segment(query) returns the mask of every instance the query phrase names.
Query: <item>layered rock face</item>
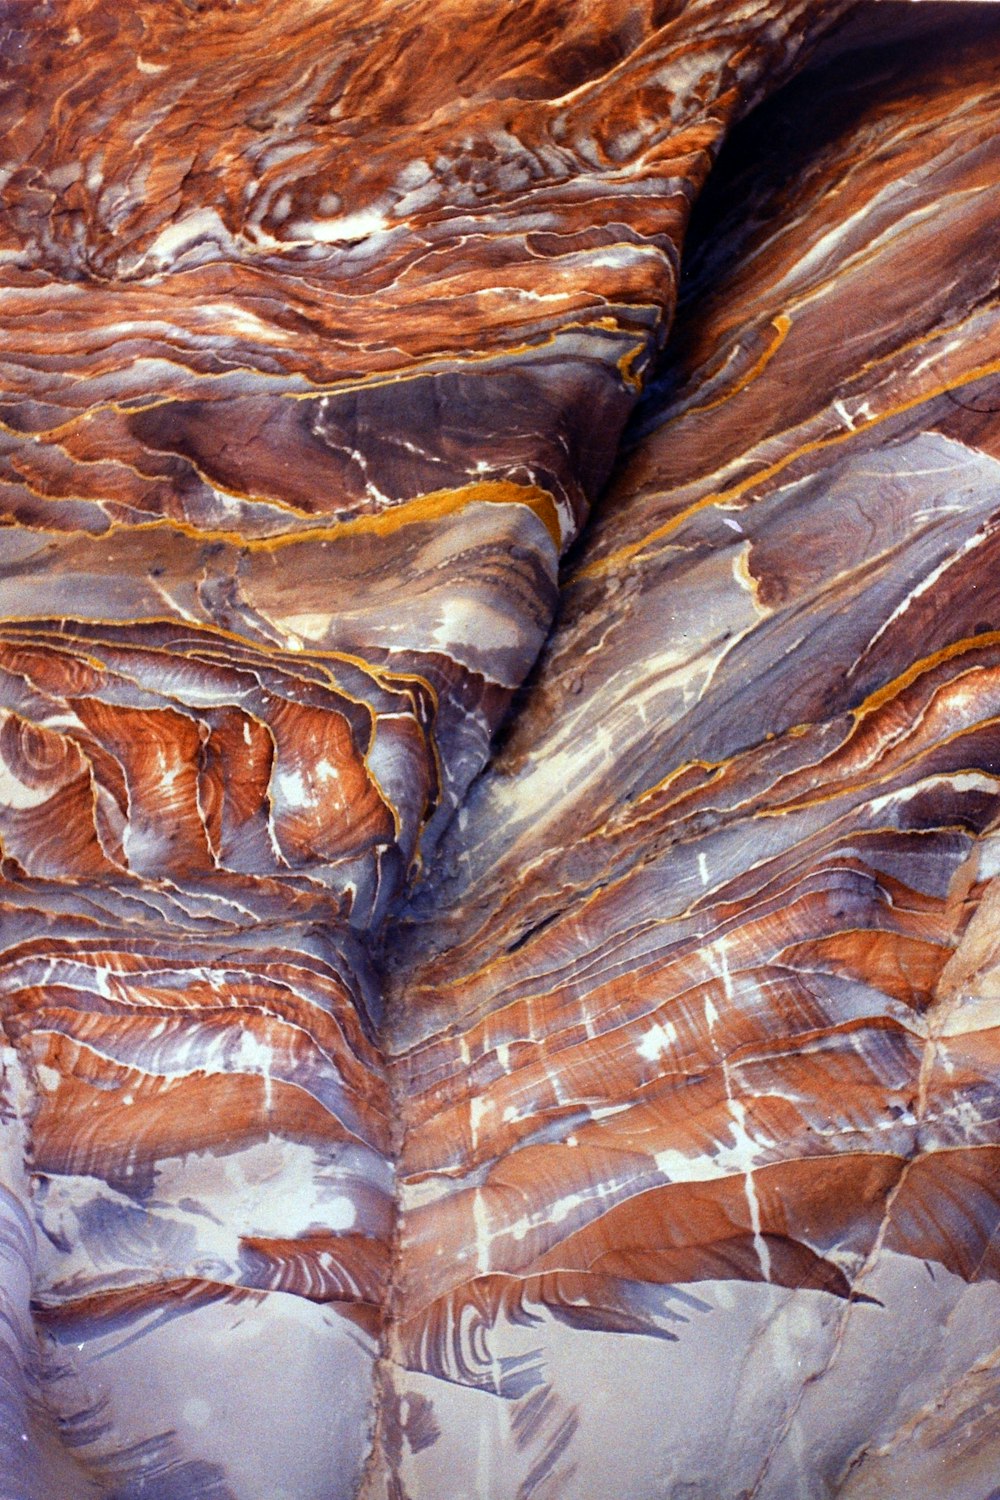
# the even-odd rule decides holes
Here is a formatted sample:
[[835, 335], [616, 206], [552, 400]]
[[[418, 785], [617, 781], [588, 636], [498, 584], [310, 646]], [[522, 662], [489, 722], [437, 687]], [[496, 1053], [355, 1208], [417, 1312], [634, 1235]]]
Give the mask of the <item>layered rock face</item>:
[[3, 1026], [0, 1489], [14, 1500], [591, 1500], [988, 1499], [1000, 1477], [1000, 1073], [1000, 598], [1000, 323], [996, 284], [1000, 18], [989, 5], [812, 0], [403, 5], [164, 0], [7, 2], [0, 10], [2, 578], [0, 582], [0, 1016]]

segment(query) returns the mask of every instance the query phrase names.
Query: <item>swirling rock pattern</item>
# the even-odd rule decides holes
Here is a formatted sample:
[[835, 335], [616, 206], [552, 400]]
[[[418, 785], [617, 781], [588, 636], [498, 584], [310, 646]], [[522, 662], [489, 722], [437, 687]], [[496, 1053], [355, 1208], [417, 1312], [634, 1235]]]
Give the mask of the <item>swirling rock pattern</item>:
[[11, 1499], [502, 1500], [876, 1496], [985, 1500], [998, 1471], [1000, 1170], [997, 1018], [1000, 368], [995, 271], [999, 26], [986, 6], [803, 0], [410, 5], [163, 0], [7, 0], [0, 10], [3, 571], [0, 577], [0, 982], [5, 1129], [0, 1187], [0, 1472]]

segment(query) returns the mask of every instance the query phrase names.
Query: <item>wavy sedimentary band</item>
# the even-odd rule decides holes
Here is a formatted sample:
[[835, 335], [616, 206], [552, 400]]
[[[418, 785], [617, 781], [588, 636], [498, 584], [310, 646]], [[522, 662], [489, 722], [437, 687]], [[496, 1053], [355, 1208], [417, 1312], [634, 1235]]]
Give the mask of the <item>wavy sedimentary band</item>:
[[[399, 1442], [396, 1466], [412, 1494], [426, 1493], [443, 1451], [459, 1470], [448, 1495], [479, 1482], [448, 1434], [474, 1411], [463, 1387], [507, 1398], [494, 1447], [515, 1465], [494, 1492], [597, 1494], [603, 1458], [587, 1427], [612, 1432], [602, 1390], [573, 1376], [594, 1337], [643, 1445], [620, 1481], [623, 1495], [696, 1480], [724, 1495], [977, 1494], [995, 1469], [996, 1447], [982, 1427], [965, 1473], [946, 1434], [968, 1420], [972, 1373], [996, 1364], [1000, 1141], [994, 924], [998, 813], [997, 324], [990, 190], [996, 176], [997, 25], [986, 16], [915, 38], [833, 56], [742, 127], [705, 194], [672, 346], [632, 425], [628, 454], [568, 570], [557, 625], [500, 753], [477, 784], [394, 936], [391, 991], [394, 1091], [407, 1123], [400, 1161], [402, 1218], [395, 1330], [398, 1390], [429, 1399], [441, 1437], [435, 1448]], [[736, 1364], [759, 1357], [765, 1323], [787, 1324], [798, 1358], [756, 1367], [773, 1416], [756, 1432], [739, 1385], [712, 1412], [661, 1427], [648, 1382], [693, 1382], [721, 1317]], [[860, 1360], [882, 1371], [863, 1416], [844, 1419]], [[543, 1451], [516, 1438], [534, 1402], [546, 1402]], [[925, 1340], [919, 1399], [907, 1392], [913, 1366], [892, 1348]], [[917, 1306], [898, 1282], [906, 1263], [922, 1268]], [[953, 1320], [952, 1339], [930, 1344], [923, 1318]], [[943, 1414], [933, 1440], [922, 1424], [922, 1401]], [[736, 1298], [715, 1289], [732, 1280], [761, 1286]]]
[[727, 127], [846, 6], [737, 7], [535, 4], [510, 17], [489, 6], [413, 17], [406, 7], [175, 5], [5, 7], [0, 478], [5, 517], [2, 656], [3, 1013], [19, 1107], [38, 1247], [31, 1273], [45, 1356], [45, 1391], [63, 1446], [29, 1430], [37, 1492], [214, 1496], [353, 1494], [372, 1424], [372, 1364], [390, 1291], [395, 1125], [380, 1048], [381, 1002], [363, 936], [378, 932], [451, 819], [544, 640], [556, 605], [557, 565], [607, 476], [621, 430], [668, 326], [686, 218]]

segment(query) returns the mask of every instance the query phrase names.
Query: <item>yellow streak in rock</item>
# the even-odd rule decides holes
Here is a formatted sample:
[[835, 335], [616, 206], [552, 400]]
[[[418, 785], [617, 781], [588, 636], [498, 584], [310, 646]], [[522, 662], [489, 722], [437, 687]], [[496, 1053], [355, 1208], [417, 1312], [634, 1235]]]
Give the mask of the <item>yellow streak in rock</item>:
[[689, 519], [705, 509], [741, 498], [757, 486], [781, 473], [797, 460], [810, 454], [847, 443], [891, 418], [915, 410], [949, 391], [960, 389], [990, 375], [1000, 373], [1000, 359], [975, 367], [959, 378], [941, 383], [907, 400], [868, 417], [859, 416], [855, 426], [826, 437], [814, 439], [727, 489], [712, 492], [693, 502], [637, 542], [628, 544], [580, 568], [565, 580], [569, 583], [588, 578], [605, 576], [619, 566], [625, 564], [677, 530]]
[[858, 707], [851, 711], [856, 724], [901, 694], [917, 679], [937, 666], [951, 659], [982, 647], [1000, 645], [1000, 630], [962, 638], [915, 662], [901, 674], [869, 695]]
[[894, 347], [886, 353], [871, 359], [862, 364], [857, 372], [859, 376], [895, 365], [900, 356], [919, 348], [926, 348], [952, 335], [961, 333], [979, 320], [987, 313], [1000, 309], [1000, 301], [978, 306], [968, 315], [953, 323], [940, 325], [934, 329], [915, 336]]
[[[407, 382], [450, 371], [462, 371], [465, 366], [504, 362], [553, 350], [566, 335], [594, 332], [625, 336], [632, 332], [615, 317], [607, 314], [589, 319], [579, 318], [561, 324], [537, 341], [523, 340], [516, 344], [481, 350], [437, 350], [410, 356], [411, 363], [401, 368], [374, 371], [364, 375], [353, 375], [315, 382], [305, 370], [294, 369], [276, 376], [251, 365], [234, 365], [221, 374], [198, 372], [180, 361], [171, 361], [200, 387], [231, 383], [236, 375], [244, 374], [263, 382], [260, 394], [282, 400], [313, 401], [324, 396], [335, 396]], [[0, 432], [22, 440], [53, 437], [89, 416], [111, 411], [125, 417], [176, 403], [186, 403], [202, 399], [196, 393], [180, 391], [139, 397], [99, 402], [82, 407], [52, 427], [25, 432], [0, 420]], [[272, 385], [301, 380], [309, 386], [306, 390], [271, 390]], [[637, 314], [645, 309], [660, 312], [654, 303], [631, 303]], [[233, 396], [208, 397], [221, 402], [241, 398], [241, 392]], [[637, 248], [631, 241], [622, 243], [632, 250]], [[101, 461], [116, 462], [122, 461], [111, 457]], [[80, 376], [81, 384], [90, 377]], [[603, 252], [615, 245], [601, 247]]]
[[755, 381], [767, 366], [783, 344], [792, 326], [792, 318], [783, 312], [771, 319], [771, 325], [776, 331], [767, 347], [750, 369], [737, 379], [733, 386], [714, 399], [688, 407], [678, 413], [677, 421], [682, 420], [691, 414], [710, 411], [726, 403]]
[[646, 344], [644, 340], [635, 346], [625, 354], [620, 357], [617, 362], [617, 367], [624, 383], [636, 392], [641, 394], [643, 387], [643, 377], [634, 373], [633, 365], [646, 349]]
[[[524, 341], [504, 347], [482, 350], [435, 351], [413, 357], [413, 363], [403, 368], [372, 372], [367, 375], [346, 377], [328, 382], [315, 382], [308, 391], [284, 391], [279, 393], [281, 400], [309, 401], [325, 395], [334, 396], [418, 380], [434, 374], [455, 371], [461, 372], [465, 366], [505, 362], [553, 350], [569, 334], [598, 332], [622, 336], [630, 332], [613, 316], [603, 315], [589, 320], [576, 319], [559, 325], [538, 342]], [[638, 312], [651, 304], [635, 303]], [[296, 372], [299, 378], [309, 381], [309, 376], [302, 372]]]
[[[787, 802], [754, 810], [753, 816], [770, 819], [780, 819], [790, 813], [832, 804], [848, 796], [863, 798], [867, 793], [885, 782], [888, 773], [876, 770], [874, 774], [848, 775], [831, 790], [801, 795]], [[964, 726], [928, 744], [922, 745], [893, 764], [891, 774], [897, 776], [907, 774], [940, 747], [954, 744], [982, 729], [1000, 724], [1000, 715], [991, 715], [973, 724]], [[854, 733], [854, 728], [838, 749], [845, 750], [849, 747]], [[962, 825], [953, 822], [942, 826], [959, 829]], [[970, 765], [960, 769], [974, 772], [977, 767]], [[857, 808], [851, 807], [846, 811], [853, 812]], [[817, 770], [824, 764], [820, 760]]]
[[[557, 550], [561, 547], [562, 536], [556, 503], [550, 492], [533, 485], [522, 485], [509, 481], [479, 481], [457, 488], [431, 492], [376, 513], [265, 537], [248, 537], [239, 531], [204, 529], [179, 518], [161, 517], [137, 523], [115, 522], [100, 534], [82, 530], [47, 533], [59, 538], [84, 537], [98, 545], [113, 536], [161, 532], [179, 533], [199, 542], [224, 542], [245, 552], [271, 551], [305, 542], [337, 541], [361, 535], [387, 536], [410, 525], [431, 522], [459, 512], [474, 503], [517, 505], [530, 509], [545, 526]], [[25, 526], [24, 530], [37, 532], [45, 528]]]
[[[95, 626], [124, 631], [134, 627], [165, 625], [180, 631], [201, 634], [210, 642], [217, 638], [236, 643], [256, 656], [265, 656], [267, 664], [291, 670], [307, 662], [318, 665], [326, 672], [334, 691], [349, 699], [354, 699], [323, 666], [326, 661], [344, 662], [356, 668], [388, 691], [399, 691], [397, 684], [416, 683], [428, 693], [436, 714], [439, 701], [433, 683], [418, 673], [382, 667], [350, 652], [305, 646], [299, 651], [292, 651], [270, 641], [265, 643], [208, 621], [184, 621], [168, 615], [143, 616], [128, 620], [99, 618], [76, 619], [48, 614], [36, 616], [9, 616], [0, 618], [0, 639], [25, 637], [27, 647], [37, 645], [62, 652], [64, 647], [78, 641], [85, 646], [88, 638], [70, 633], [65, 627], [71, 623], [83, 628]], [[171, 648], [123, 639], [112, 643], [124, 651], [134, 649], [171, 658], [180, 654]], [[220, 654], [217, 659], [223, 664], [238, 670], [244, 665], [243, 660]], [[128, 675], [120, 668], [111, 669], [99, 658], [89, 658], [102, 671], [114, 670], [121, 675]], [[28, 627], [52, 626], [49, 633]]]

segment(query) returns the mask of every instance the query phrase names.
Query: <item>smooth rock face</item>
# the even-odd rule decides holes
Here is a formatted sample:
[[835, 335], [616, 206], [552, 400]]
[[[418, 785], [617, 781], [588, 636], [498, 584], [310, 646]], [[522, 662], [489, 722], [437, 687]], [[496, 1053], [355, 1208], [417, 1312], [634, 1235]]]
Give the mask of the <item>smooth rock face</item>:
[[1000, 14], [987, 4], [720, 0], [334, 5], [300, 0], [0, 0], [0, 480], [5, 527], [0, 555], [0, 1492], [11, 1500], [824, 1500], [990, 1500], [1000, 1477], [1000, 325], [996, 289]]

